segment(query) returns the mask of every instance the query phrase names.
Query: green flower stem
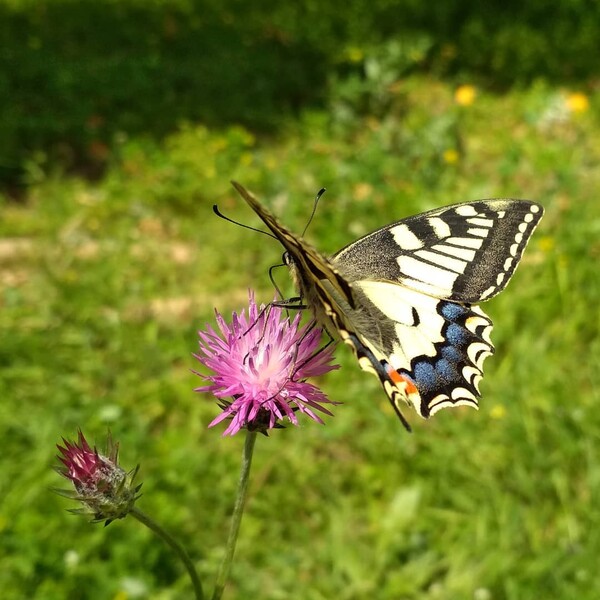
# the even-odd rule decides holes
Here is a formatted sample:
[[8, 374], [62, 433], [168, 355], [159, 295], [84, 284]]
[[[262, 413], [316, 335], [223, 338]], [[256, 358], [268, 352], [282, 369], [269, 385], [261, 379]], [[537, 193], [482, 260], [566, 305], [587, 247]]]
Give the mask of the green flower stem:
[[257, 433], [248, 431], [246, 437], [243, 453], [242, 463], [238, 485], [237, 496], [232, 517], [225, 555], [222, 561], [218, 571], [212, 600], [220, 600], [226, 583], [229, 577], [244, 508], [246, 499], [250, 471], [254, 447]]
[[134, 506], [128, 514], [135, 518], [150, 529], [167, 543], [175, 552], [184, 564], [192, 581], [196, 600], [204, 600], [204, 596], [201, 584], [193, 564], [186, 551], [170, 534], [147, 515]]

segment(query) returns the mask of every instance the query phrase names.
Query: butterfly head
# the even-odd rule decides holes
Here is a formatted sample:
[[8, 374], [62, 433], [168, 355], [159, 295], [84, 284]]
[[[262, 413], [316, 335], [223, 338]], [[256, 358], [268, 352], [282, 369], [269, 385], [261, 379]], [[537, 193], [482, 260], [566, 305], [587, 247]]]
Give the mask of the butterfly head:
[[295, 263], [296, 264], [292, 255], [289, 251], [286, 250], [283, 254], [282, 257], [282, 261], [284, 265], [290, 268], [291, 268], [295, 267]]

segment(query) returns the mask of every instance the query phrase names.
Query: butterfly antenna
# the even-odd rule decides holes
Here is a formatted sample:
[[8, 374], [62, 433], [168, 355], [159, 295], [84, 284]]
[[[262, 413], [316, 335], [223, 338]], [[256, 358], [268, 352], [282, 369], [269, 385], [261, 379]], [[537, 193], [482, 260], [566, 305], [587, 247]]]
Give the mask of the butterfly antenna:
[[317, 194], [314, 201], [312, 211], [307, 223], [302, 233], [303, 238], [305, 234], [315, 215], [318, 203], [323, 194], [326, 192], [326, 188], [321, 188]]
[[213, 207], [213, 212], [219, 217], [231, 223], [246, 229], [263, 234], [274, 239], [278, 239], [274, 235], [269, 232], [241, 223], [230, 218], [221, 213], [216, 203]]

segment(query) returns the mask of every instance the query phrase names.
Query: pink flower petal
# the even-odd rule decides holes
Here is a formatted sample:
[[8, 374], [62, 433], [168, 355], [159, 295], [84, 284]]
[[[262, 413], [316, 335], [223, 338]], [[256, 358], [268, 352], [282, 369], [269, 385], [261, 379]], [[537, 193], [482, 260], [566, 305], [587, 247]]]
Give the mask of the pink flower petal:
[[212, 393], [217, 398], [231, 397], [231, 401], [209, 425], [211, 427], [227, 419], [232, 419], [223, 435], [233, 435], [244, 427], [264, 431], [274, 427], [284, 418], [297, 425], [296, 411], [300, 411], [319, 423], [324, 423], [313, 410], [329, 415], [333, 414], [323, 405], [335, 405], [340, 403], [331, 401], [314, 385], [306, 382], [307, 377], [322, 375], [339, 366], [330, 364], [333, 358], [333, 346], [320, 350], [321, 331], [314, 326], [314, 322], [300, 327], [301, 314], [296, 315], [291, 322], [283, 309], [271, 305], [258, 307], [250, 290], [248, 312], [234, 313], [230, 324], [215, 310], [216, 320], [220, 335], [209, 325], [199, 333], [199, 352], [193, 356], [213, 374], [195, 373], [210, 383], [199, 387], [195, 391]]

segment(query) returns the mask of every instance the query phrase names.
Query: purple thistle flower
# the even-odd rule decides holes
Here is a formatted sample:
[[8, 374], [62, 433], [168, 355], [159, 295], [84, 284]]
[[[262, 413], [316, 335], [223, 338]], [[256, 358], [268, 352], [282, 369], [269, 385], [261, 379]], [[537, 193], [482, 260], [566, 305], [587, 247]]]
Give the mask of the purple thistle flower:
[[224, 411], [210, 423], [209, 428], [228, 418], [233, 419], [222, 435], [234, 435], [243, 428], [264, 433], [269, 429], [280, 427], [279, 420], [287, 417], [292, 424], [297, 425], [296, 411], [300, 411], [319, 423], [324, 423], [315, 411], [333, 415], [323, 405], [335, 405], [340, 403], [329, 400], [319, 388], [305, 380], [309, 377], [322, 375], [339, 367], [328, 363], [333, 359], [333, 347], [318, 351], [322, 331], [312, 322], [300, 328], [300, 313], [292, 321], [283, 315], [283, 309], [273, 306], [256, 305], [253, 292], [249, 292], [248, 317], [243, 311], [239, 314], [233, 313], [231, 325], [227, 324], [221, 314], [215, 310], [219, 333], [208, 324], [206, 330], [199, 332], [200, 353], [194, 355], [201, 364], [213, 371], [213, 375], [197, 374], [212, 383], [195, 389], [198, 392], [210, 392], [220, 400], [219, 405]]
[[71, 442], [63, 438], [64, 446], [56, 445], [60, 453], [57, 457], [63, 464], [63, 468], [57, 468], [58, 473], [72, 481], [75, 490], [53, 490], [61, 495], [81, 502], [85, 508], [71, 510], [72, 513], [93, 515], [93, 522], [105, 521], [107, 526], [112, 520], [125, 517], [131, 510], [138, 497], [137, 493], [142, 485], [134, 486], [133, 482], [138, 468], [127, 473], [118, 464], [118, 446], [109, 435], [107, 446], [107, 456], [102, 455], [95, 449], [90, 447], [82, 432], [78, 431], [78, 442]]

